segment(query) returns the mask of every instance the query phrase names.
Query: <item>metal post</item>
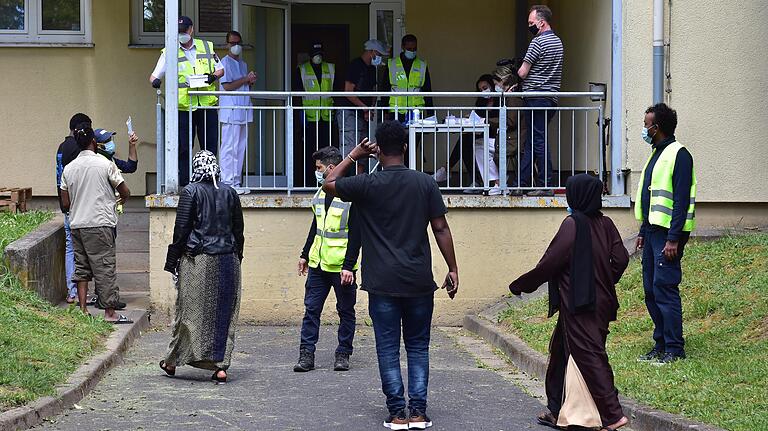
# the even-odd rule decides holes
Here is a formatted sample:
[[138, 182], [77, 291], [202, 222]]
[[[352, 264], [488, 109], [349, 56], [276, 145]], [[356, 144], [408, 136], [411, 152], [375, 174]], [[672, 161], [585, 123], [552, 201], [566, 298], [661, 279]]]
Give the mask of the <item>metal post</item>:
[[[285, 136], [285, 157], [288, 194], [289, 196], [294, 186], [294, 171], [293, 138], [294, 140], [293, 132], [294, 112], [291, 97], [287, 97], [285, 116], [286, 125]], [[302, 171], [306, 171], [305, 167], [302, 165]], [[306, 179], [304, 185], [306, 187]], [[304, 150], [306, 154], [306, 147]]]
[[162, 93], [159, 88], [157, 91], [156, 116], [156, 193], [159, 194], [164, 193], [163, 187], [165, 178], [164, 171], [165, 167], [164, 162], [164, 143], [165, 145], [163, 134], [164, 128], [162, 99], [161, 95]]
[[664, 48], [663, 44], [664, 22], [664, 7], [663, 0], [654, 0], [653, 11], [653, 103], [655, 104], [663, 102], [664, 82]]
[[165, 0], [165, 49], [166, 55], [165, 90], [165, 111], [166, 115], [165, 128], [165, 169], [164, 173], [165, 179], [165, 193], [171, 193], [179, 192], [178, 163], [178, 120], [178, 58], [177, 53], [179, 48], [178, 35], [178, 0]]
[[611, 88], [611, 129], [610, 144], [611, 152], [610, 173], [611, 195], [621, 195], [625, 192], [624, 177], [622, 171], [623, 163], [622, 159], [624, 144], [622, 137], [623, 123], [623, 97], [622, 93], [623, 79], [623, 63], [622, 56], [623, 34], [623, 15], [622, 7], [623, 0], [613, 0], [612, 11], [612, 65]]
[[499, 135], [498, 139], [499, 155], [499, 185], [503, 193], [506, 194], [507, 186], [507, 126], [507, 114], [505, 97], [502, 94], [500, 103], [499, 120]]

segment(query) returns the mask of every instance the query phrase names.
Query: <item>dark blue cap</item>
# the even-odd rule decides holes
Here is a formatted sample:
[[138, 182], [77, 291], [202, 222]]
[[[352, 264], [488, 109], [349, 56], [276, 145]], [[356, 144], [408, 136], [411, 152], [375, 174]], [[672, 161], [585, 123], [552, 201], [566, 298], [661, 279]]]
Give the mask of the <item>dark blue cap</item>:
[[189, 27], [193, 25], [192, 19], [187, 16], [180, 16], [178, 21], [179, 29], [180, 32], [186, 32], [188, 28]]

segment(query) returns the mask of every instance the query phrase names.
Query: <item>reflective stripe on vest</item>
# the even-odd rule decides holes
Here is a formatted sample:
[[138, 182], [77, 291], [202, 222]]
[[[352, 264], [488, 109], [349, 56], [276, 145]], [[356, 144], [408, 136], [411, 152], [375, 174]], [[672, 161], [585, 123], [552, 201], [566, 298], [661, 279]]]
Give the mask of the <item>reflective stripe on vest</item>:
[[[213, 43], [199, 39], [193, 39], [196, 53], [196, 62], [194, 65], [190, 63], [180, 46], [178, 50], [178, 109], [184, 111], [195, 110], [197, 106], [215, 106], [217, 103], [217, 97], [212, 95], [206, 96], [192, 96], [190, 105], [188, 76], [195, 74], [203, 74], [214, 73], [215, 69], [215, 55]], [[216, 91], [215, 83], [205, 87], [195, 88], [196, 91]], [[165, 52], [164, 48], [161, 52]]]
[[[335, 75], [335, 65], [331, 63], [321, 62], [321, 79], [319, 83], [316, 74], [310, 62], [305, 62], [298, 67], [305, 92], [329, 92], [333, 90], [334, 79]], [[333, 106], [333, 97], [305, 96], [302, 101], [304, 107], [329, 107]], [[309, 109], [304, 111], [308, 121], [318, 122], [321, 117], [323, 121], [330, 122], [331, 118], [331, 110], [327, 109], [323, 110], [313, 110]]]
[[[413, 61], [409, 74], [407, 75], [401, 59], [398, 55], [397, 59], [388, 59], [389, 79], [393, 92], [420, 92], [425, 83], [426, 79], [427, 62], [417, 58]], [[398, 113], [405, 113], [410, 108], [422, 107], [425, 106], [425, 100], [423, 96], [405, 96], [390, 97], [390, 111], [394, 112], [396, 105]]]
[[[320, 189], [311, 201], [311, 207], [315, 216], [317, 228], [314, 240], [309, 253], [309, 267], [318, 268], [327, 272], [340, 272], [345, 259], [348, 243], [348, 226], [351, 203], [344, 202], [337, 198], [334, 198], [328, 210], [325, 209], [325, 193]], [[355, 269], [359, 268], [356, 263]]]
[[[666, 147], [658, 158], [651, 174], [650, 195], [650, 204], [648, 220], [650, 224], [670, 229], [674, 205], [673, 175], [677, 154], [684, 146], [678, 142], [673, 142]], [[683, 227], [683, 231], [690, 232], [695, 228], [695, 204], [697, 180], [694, 172], [692, 172], [692, 182], [690, 192], [690, 201], [687, 211], [686, 220]], [[636, 194], [635, 213], [636, 219], [643, 221], [644, 217], [642, 205], [642, 196], [646, 170], [656, 150], [654, 150], [641, 173], [641, 180]]]

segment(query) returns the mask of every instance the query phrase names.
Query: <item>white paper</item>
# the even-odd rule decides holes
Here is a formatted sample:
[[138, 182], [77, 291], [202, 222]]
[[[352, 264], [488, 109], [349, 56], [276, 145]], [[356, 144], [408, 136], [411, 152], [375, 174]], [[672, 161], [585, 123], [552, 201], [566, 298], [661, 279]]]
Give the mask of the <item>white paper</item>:
[[194, 74], [188, 76], [188, 81], [190, 88], [197, 88], [204, 87], [208, 86], [207, 82], [208, 76], [204, 74]]
[[132, 125], [132, 120], [130, 116], [129, 116], [126, 122], [126, 125], [128, 130], [128, 134], [130, 135], [134, 133], [134, 131]]
[[470, 124], [474, 125], [479, 124], [483, 124], [485, 123], [485, 119], [480, 116], [473, 110], [470, 114], [469, 119]]

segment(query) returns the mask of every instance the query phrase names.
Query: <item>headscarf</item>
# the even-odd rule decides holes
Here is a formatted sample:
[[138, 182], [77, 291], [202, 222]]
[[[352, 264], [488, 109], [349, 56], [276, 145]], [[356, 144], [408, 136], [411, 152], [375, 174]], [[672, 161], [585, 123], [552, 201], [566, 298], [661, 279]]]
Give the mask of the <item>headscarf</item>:
[[202, 150], [195, 154], [192, 164], [193, 171], [190, 182], [213, 181], [214, 187], [218, 189], [217, 180], [220, 180], [220, 169], [215, 155], [211, 152], [207, 150]]
[[571, 216], [576, 223], [576, 236], [572, 252], [570, 277], [571, 293], [571, 308], [575, 314], [594, 311], [595, 303], [595, 279], [593, 261], [592, 241], [590, 223], [590, 219], [601, 216], [603, 184], [600, 180], [587, 174], [580, 174], [568, 178], [566, 185], [566, 196], [568, 204], [572, 211]]

